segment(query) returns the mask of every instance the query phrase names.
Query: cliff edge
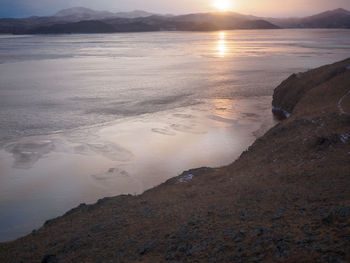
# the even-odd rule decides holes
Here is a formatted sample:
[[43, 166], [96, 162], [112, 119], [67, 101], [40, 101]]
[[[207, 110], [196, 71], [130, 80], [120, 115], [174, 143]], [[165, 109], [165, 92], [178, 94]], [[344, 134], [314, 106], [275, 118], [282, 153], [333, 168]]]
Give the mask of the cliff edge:
[[[325, 83], [350, 70], [350, 59], [345, 60], [331, 65], [328, 65], [302, 73], [292, 74], [289, 78], [284, 81], [276, 88], [274, 92], [272, 105], [273, 107], [272, 109], [277, 118], [284, 119], [290, 116], [293, 110], [296, 105], [304, 96], [307, 93], [312, 89], [317, 87]], [[308, 107], [306, 104], [304, 107]]]
[[218, 169], [204, 168], [190, 170], [138, 196], [121, 196], [103, 199], [93, 205], [83, 204], [60, 217], [46, 222], [43, 227], [16, 241], [0, 244], [0, 262], [134, 262], [350, 262], [350, 58], [338, 63], [292, 76], [281, 84], [275, 91], [273, 107], [282, 109], [276, 113], [288, 113], [288, 118], [279, 123], [260, 138], [232, 164]]

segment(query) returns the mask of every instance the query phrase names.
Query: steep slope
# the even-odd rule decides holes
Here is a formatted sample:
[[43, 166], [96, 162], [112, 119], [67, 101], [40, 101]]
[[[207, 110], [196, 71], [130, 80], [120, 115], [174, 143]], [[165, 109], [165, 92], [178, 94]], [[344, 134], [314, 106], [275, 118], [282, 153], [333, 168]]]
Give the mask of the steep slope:
[[[299, 78], [304, 84], [314, 79], [317, 84], [300, 88], [294, 79], [287, 80], [282, 88], [275, 91], [283, 97], [284, 92], [294, 100], [292, 115], [277, 125], [260, 138], [232, 164], [218, 169], [205, 168], [190, 170], [139, 196], [121, 196], [103, 199], [94, 205], [81, 205], [59, 218], [46, 222], [43, 227], [16, 241], [0, 244], [0, 262], [176, 262], [350, 262], [350, 194], [349, 190], [350, 170], [350, 72], [350, 59], [303, 74]], [[297, 98], [292, 97], [290, 91], [298, 88]]]

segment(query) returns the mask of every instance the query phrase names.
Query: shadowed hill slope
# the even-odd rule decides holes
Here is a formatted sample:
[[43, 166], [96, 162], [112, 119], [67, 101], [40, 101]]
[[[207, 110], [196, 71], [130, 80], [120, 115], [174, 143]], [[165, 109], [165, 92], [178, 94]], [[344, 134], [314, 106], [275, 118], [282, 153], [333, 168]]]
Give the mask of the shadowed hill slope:
[[299, 18], [285, 18], [280, 19], [272, 18], [266, 20], [277, 25], [284, 28], [350, 28], [350, 12], [341, 8], [339, 8], [334, 10], [330, 10], [322, 13], [311, 16]]
[[73, 8], [62, 10], [53, 16], [43, 17], [34, 17], [15, 19], [8, 18], [0, 19], [0, 34], [50, 34], [73, 33], [103, 33], [165, 31], [202, 31], [225, 30], [250, 29], [304, 28], [335, 28], [350, 29], [350, 12], [341, 8], [306, 17], [296, 18], [267, 18], [241, 14], [233, 12], [222, 12], [198, 13], [174, 16], [172, 15], [159, 15], [137, 10], [130, 12], [124, 12], [114, 13], [107, 11], [96, 11], [81, 7]]
[[[289, 115], [293, 110], [296, 105], [304, 96], [307, 93], [312, 89], [319, 86], [324, 83], [326, 83], [330, 80], [343, 74], [350, 70], [350, 63], [349, 59], [340, 62], [332, 65], [328, 65], [302, 73], [292, 74], [288, 79], [284, 81], [275, 89], [272, 102], [274, 114], [279, 114], [278, 111], [280, 111], [286, 115]], [[347, 83], [342, 84], [346, 87]]]
[[81, 205], [59, 218], [47, 222], [43, 227], [29, 235], [13, 242], [0, 244], [0, 262], [190, 262], [350, 262], [350, 238], [350, 94], [350, 59], [299, 75], [298, 80], [292, 77], [276, 90], [274, 103], [291, 111], [291, 116], [274, 127], [259, 139], [232, 164], [218, 169], [204, 168], [190, 170], [139, 196], [121, 196], [103, 199], [94, 205]]

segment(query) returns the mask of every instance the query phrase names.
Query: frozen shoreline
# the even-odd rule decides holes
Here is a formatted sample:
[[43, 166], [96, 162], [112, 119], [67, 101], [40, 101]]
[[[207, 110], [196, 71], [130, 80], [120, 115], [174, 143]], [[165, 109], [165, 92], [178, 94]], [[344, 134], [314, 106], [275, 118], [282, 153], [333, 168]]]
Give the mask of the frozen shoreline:
[[[189, 168], [207, 165], [215, 167], [226, 165], [239, 156], [254, 140], [258, 136], [274, 124], [270, 108], [271, 96], [251, 98], [208, 100], [198, 105], [124, 119], [103, 126], [87, 128], [49, 135], [25, 137], [6, 144], [0, 150], [0, 158], [5, 161], [3, 167], [4, 174], [0, 188], [1, 196], [0, 208], [4, 216], [0, 225], [2, 241], [20, 236], [43, 224], [47, 219], [57, 216], [81, 203], [93, 203], [102, 197], [124, 194], [139, 194], [159, 184]], [[6, 221], [10, 221], [19, 233], [12, 236], [6, 230], [11, 232], [10, 228], [2, 223]], [[37, 202], [41, 203], [39, 208]], [[6, 208], [10, 203], [11, 207]]]

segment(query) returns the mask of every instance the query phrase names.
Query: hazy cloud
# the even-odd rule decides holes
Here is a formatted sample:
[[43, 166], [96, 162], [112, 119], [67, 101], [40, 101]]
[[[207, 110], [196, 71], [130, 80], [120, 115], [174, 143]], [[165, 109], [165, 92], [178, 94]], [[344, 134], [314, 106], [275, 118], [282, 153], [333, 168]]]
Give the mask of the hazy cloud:
[[[60, 10], [66, 8], [78, 6], [83, 6], [98, 10], [121, 11], [128, 11], [138, 9], [154, 12], [163, 13], [172, 13], [176, 14], [183, 13], [210, 11], [214, 0], [122, 0], [0, 0], [0, 17], [19, 17], [35, 15], [51, 15]], [[311, 14], [328, 9], [332, 9], [340, 7], [350, 9], [350, 0], [285, 0], [281, 1], [271, 0], [231, 0], [234, 11], [258, 15], [290, 16]]]

